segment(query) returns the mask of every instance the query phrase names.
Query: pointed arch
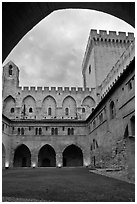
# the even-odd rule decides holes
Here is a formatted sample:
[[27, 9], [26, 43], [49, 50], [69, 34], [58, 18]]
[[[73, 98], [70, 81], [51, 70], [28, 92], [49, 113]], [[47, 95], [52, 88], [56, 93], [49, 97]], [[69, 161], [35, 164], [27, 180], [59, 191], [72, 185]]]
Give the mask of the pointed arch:
[[18, 146], [15, 150], [14, 155], [13, 166], [16, 167], [30, 167], [31, 165], [31, 153], [29, 149], [25, 144], [22, 144]]
[[56, 111], [57, 105], [55, 98], [49, 95], [47, 96], [43, 99], [42, 106], [42, 110], [44, 114], [44, 116], [53, 117], [57, 116], [56, 115]]
[[30, 117], [30, 118], [35, 116], [36, 108], [36, 101], [34, 97], [30, 95], [28, 95], [23, 99], [22, 104], [22, 112], [23, 116], [25, 116]]
[[84, 106], [88, 108], [92, 108], [95, 107], [95, 101], [91, 96], [87, 96], [83, 99], [82, 104], [82, 106]]
[[14, 98], [10, 95], [6, 97], [3, 103], [3, 114], [9, 117], [10, 118], [14, 118], [15, 114], [15, 110], [16, 104], [15, 98]]
[[76, 117], [77, 109], [77, 105], [75, 100], [72, 96], [68, 96], [66, 97], [65, 97], [62, 103], [62, 105], [63, 113], [64, 117]]
[[80, 147], [77, 146], [73, 144], [72, 144], [68, 146], [64, 149], [63, 154], [63, 166], [83, 166], [83, 153]]
[[40, 150], [39, 149], [38, 158], [38, 166], [41, 167], [55, 167], [56, 165], [56, 153], [54, 149], [51, 145], [47, 144], [43, 146], [42, 146]]

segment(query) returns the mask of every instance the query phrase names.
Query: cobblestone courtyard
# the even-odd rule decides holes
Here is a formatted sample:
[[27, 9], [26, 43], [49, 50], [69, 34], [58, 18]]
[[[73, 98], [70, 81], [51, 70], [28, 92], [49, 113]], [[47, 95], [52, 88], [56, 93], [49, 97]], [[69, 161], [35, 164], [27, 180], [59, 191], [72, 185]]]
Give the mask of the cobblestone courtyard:
[[119, 202], [121, 201], [126, 202], [126, 201], [130, 202], [135, 200], [135, 185], [126, 182], [96, 174], [92, 173], [91, 174], [87, 168], [38, 168], [34, 169], [28, 168], [24, 169], [21, 168], [17, 169], [13, 169], [3, 170], [3, 178], [2, 185], [3, 201], [13, 201], [11, 202], [18, 201], [42, 201], [75, 202], [93, 202], [100, 201]]

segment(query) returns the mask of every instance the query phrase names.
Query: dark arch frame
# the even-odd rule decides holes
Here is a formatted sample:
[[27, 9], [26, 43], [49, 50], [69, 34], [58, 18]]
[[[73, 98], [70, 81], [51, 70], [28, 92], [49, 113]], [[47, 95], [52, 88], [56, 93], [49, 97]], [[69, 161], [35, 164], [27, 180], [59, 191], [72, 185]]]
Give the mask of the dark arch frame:
[[17, 146], [17, 148], [15, 149], [13, 161], [13, 166], [16, 167], [31, 167], [31, 152], [29, 148], [24, 144], [20, 144], [22, 145]]
[[56, 165], [56, 153], [54, 149], [51, 145], [47, 144], [43, 145], [40, 149], [38, 153], [38, 166], [41, 167], [55, 167]]
[[7, 56], [10, 52], [27, 32], [28, 32], [39, 22], [44, 18], [54, 11], [56, 10], [73, 8], [74, 9], [88, 9], [95, 10], [107, 13], [119, 18], [130, 24], [130, 25], [134, 27], [135, 25], [135, 3], [133, 2], [11, 2], [3, 2], [2, 5], [2, 34], [3, 32], [2, 41], [2, 49], [3, 57], [2, 55], [3, 61], [4, 61]]
[[79, 166], [83, 166], [83, 153], [80, 147], [79, 147], [76, 145], [72, 144], [68, 146], [64, 149], [63, 154], [63, 167], [72, 167]]

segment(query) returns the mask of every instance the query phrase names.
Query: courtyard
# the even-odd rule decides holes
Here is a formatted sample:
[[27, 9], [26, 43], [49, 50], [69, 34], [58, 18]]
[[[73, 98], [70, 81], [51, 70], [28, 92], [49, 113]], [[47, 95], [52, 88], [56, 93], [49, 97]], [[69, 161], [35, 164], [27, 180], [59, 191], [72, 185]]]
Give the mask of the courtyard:
[[9, 197], [17, 199], [17, 198], [28, 199], [35, 199], [41, 201], [68, 202], [126, 202], [130, 202], [135, 201], [135, 185], [126, 182], [96, 174], [90, 173], [88, 168], [66, 168], [68, 167], [62, 168], [56, 168], [16, 168], [4, 170], [3, 169], [2, 192], [3, 197]]

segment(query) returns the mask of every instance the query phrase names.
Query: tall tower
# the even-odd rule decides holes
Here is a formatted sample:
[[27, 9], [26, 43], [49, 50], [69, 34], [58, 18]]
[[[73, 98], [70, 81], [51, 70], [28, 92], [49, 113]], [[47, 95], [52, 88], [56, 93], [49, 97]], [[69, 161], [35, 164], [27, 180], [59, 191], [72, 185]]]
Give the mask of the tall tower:
[[98, 34], [96, 30], [91, 30], [84, 58], [82, 66], [82, 72], [83, 76], [84, 88], [88, 87], [91, 88], [95, 88], [99, 86], [103, 81], [106, 77], [107, 75], [119, 59], [120, 57], [129, 46], [134, 39], [134, 34], [129, 32], [127, 37], [125, 32], [121, 32], [117, 35], [115, 31], [109, 31], [109, 34], [107, 34], [107, 31], [100, 30]]
[[7, 63], [3, 68], [2, 84], [3, 91], [2, 96], [4, 100], [7, 96], [11, 95], [14, 96], [16, 95], [17, 88], [19, 87], [19, 70], [17, 66], [11, 61]]

